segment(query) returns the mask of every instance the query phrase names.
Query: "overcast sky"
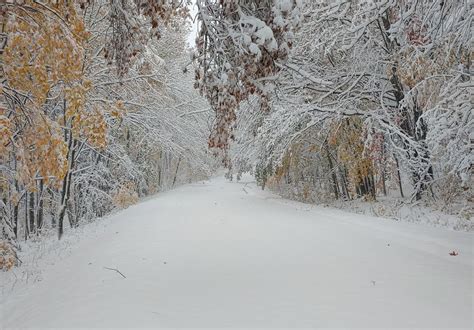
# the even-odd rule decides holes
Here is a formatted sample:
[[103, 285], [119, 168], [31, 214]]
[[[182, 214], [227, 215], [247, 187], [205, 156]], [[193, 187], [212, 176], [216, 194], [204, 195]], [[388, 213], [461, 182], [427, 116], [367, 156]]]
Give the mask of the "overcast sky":
[[[197, 32], [197, 22], [195, 22], [192, 24], [192, 28], [188, 37], [188, 43], [190, 47], [194, 47], [195, 43], [195, 39]], [[197, 6], [195, 5], [195, 1], [193, 0], [191, 5], [190, 6], [191, 16], [194, 20], [195, 19], [197, 12]]]

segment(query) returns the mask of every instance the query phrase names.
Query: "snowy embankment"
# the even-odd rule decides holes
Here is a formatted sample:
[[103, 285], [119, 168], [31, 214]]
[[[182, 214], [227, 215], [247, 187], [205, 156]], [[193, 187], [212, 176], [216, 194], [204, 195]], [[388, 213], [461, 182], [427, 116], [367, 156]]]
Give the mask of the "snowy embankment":
[[432, 202], [425, 201], [412, 202], [410, 198], [404, 198], [392, 196], [377, 196], [377, 200], [373, 201], [369, 201], [363, 198], [348, 201], [339, 199], [335, 201], [333, 200], [321, 199], [316, 190], [307, 195], [305, 193], [305, 185], [294, 186], [280, 182], [278, 185], [272, 185], [266, 188], [285, 198], [306, 203], [322, 205], [330, 208], [334, 208], [368, 216], [381, 217], [390, 219], [397, 221], [428, 224], [432, 226], [462, 231], [474, 231], [474, 221], [473, 217], [474, 207], [470, 201], [461, 199], [461, 203], [447, 205], [439, 201], [435, 206]]
[[[21, 258], [29, 261], [12, 273], [1, 273], [0, 328], [17, 327], [220, 327], [376, 327], [473, 328], [473, 234], [353, 214], [285, 200], [258, 189], [253, 182], [231, 183], [219, 178], [211, 181], [188, 185], [163, 194], [84, 228], [80, 239], [76, 242], [74, 233], [68, 233], [65, 240], [59, 244], [61, 251], [50, 250], [31, 264], [31, 249], [22, 253]], [[29, 274], [29, 284], [23, 280], [25, 272]], [[457, 256], [449, 255], [456, 250]]]

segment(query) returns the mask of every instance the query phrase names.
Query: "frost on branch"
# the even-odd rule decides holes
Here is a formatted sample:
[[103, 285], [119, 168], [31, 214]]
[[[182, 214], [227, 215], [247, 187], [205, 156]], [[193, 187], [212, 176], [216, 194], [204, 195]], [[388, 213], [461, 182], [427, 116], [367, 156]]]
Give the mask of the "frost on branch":
[[[208, 154], [206, 146], [207, 137], [208, 105], [193, 88], [194, 75], [181, 72], [189, 57], [186, 51], [187, 22], [181, 16], [186, 13], [185, 1], [112, 1], [108, 0], [44, 1], [22, 0], [0, 5], [0, 74], [3, 78], [0, 91], [0, 237], [9, 240], [26, 240], [55, 230], [60, 238], [67, 227], [76, 228], [82, 223], [104, 215], [118, 207], [125, 207], [140, 198], [209, 175], [215, 161]], [[144, 33], [143, 49], [132, 58], [129, 53], [119, 53], [119, 47], [133, 49], [126, 35], [114, 32], [132, 32], [135, 25]], [[111, 48], [124, 58], [104, 58], [104, 48]], [[116, 11], [125, 19], [111, 24], [110, 16]], [[119, 43], [118, 49], [114, 45], [114, 35]], [[148, 39], [159, 32], [161, 37]], [[165, 29], [163, 23], [169, 20], [169, 24]], [[141, 38], [140, 33], [129, 36]]]
[[[411, 195], [413, 200], [430, 199], [449, 201], [469, 200], [471, 194], [473, 154], [472, 149], [473, 112], [472, 107], [472, 19], [474, 8], [465, 1], [345, 0], [311, 0], [300, 9], [304, 18], [295, 35], [290, 55], [274, 83], [277, 87], [271, 102], [272, 114], [259, 116], [252, 112], [249, 116], [239, 115], [235, 132], [237, 141], [231, 149], [233, 172], [238, 174], [254, 165], [263, 184], [282, 177], [281, 184], [305, 192], [309, 181], [316, 200], [323, 201], [328, 194], [334, 199], [357, 198], [369, 192], [372, 196], [390, 194], [390, 190], [398, 190], [401, 197]], [[371, 189], [356, 189], [361, 182]]]
[[269, 109], [269, 93], [272, 89], [274, 81], [280, 69], [280, 64], [286, 61], [293, 42], [293, 31], [299, 25], [301, 1], [289, 0], [262, 1], [248, 0], [198, 0], [197, 4], [199, 9], [198, 17], [200, 25], [197, 40], [197, 49], [193, 58], [196, 65], [196, 86], [209, 101], [215, 112], [216, 116], [213, 130], [209, 140], [209, 147], [227, 151], [229, 140], [233, 140], [232, 127], [236, 118], [236, 110], [241, 102], [249, 99], [252, 94], [258, 96], [260, 101], [259, 107], [264, 111]]
[[123, 76], [128, 70], [131, 61], [144, 51], [147, 41], [151, 38], [160, 38], [163, 26], [168, 24], [175, 16], [185, 17], [189, 14], [186, 6], [190, 1], [166, 0], [110, 0], [109, 23], [110, 24], [109, 31], [110, 35], [105, 46], [104, 54], [109, 63], [116, 65], [119, 76]]

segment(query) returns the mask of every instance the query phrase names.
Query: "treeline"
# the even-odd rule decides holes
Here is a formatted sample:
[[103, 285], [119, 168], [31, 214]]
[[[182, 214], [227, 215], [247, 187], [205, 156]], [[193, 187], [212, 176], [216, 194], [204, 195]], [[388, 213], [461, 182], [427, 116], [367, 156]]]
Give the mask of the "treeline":
[[[363, 198], [372, 200], [385, 195], [408, 198], [413, 201], [423, 199], [433, 205], [444, 205], [448, 211], [455, 204], [457, 210], [472, 214], [473, 121], [472, 96], [472, 21], [474, 7], [466, 1], [412, 1], [392, 0], [370, 1], [323, 1], [292, 2], [286, 12], [301, 18], [281, 27], [277, 14], [264, 22], [274, 30], [293, 31], [288, 57], [282, 62], [274, 57], [276, 70], [259, 83], [263, 89], [272, 91], [262, 104], [271, 111], [261, 111], [262, 99], [257, 95], [246, 99], [237, 112], [234, 134], [237, 141], [230, 146], [231, 175], [254, 169], [261, 187], [269, 186], [298, 199], [317, 202]], [[258, 38], [251, 37], [251, 42], [258, 44]], [[235, 31], [228, 33], [236, 40]]]
[[61, 239], [65, 226], [73, 227], [134, 203], [141, 197], [165, 190], [182, 183], [205, 178], [213, 171], [215, 161], [206, 149], [210, 109], [207, 102], [193, 90], [193, 76], [182, 71], [189, 63], [187, 40], [189, 25], [186, 20], [187, 8], [179, 1], [28, 1], [5, 1], [0, 6], [0, 78], [2, 82], [0, 95], [0, 235], [11, 242], [37, 237], [54, 229]]

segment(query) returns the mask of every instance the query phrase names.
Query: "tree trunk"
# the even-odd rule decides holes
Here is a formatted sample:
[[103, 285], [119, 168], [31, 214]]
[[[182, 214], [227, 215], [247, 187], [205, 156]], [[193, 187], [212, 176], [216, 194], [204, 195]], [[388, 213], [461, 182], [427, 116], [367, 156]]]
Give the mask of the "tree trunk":
[[369, 178], [370, 190], [373, 200], [376, 200], [376, 192], [375, 179], [373, 174], [371, 174]]
[[325, 144], [326, 154], [332, 179], [333, 190], [336, 201], [337, 200], [339, 199], [339, 192], [337, 176], [335, 171], [327, 143], [327, 141]]
[[[428, 130], [427, 124], [424, 121], [422, 117], [421, 119], [422, 112], [419, 108], [415, 102], [414, 111], [414, 126], [413, 128], [415, 140], [420, 143], [424, 150], [423, 154], [419, 155], [415, 150], [415, 157], [420, 158], [420, 162], [423, 164], [423, 168], [427, 169], [426, 173], [421, 173], [417, 172], [413, 174], [415, 180], [417, 180], [419, 188], [415, 194], [415, 199], [420, 200], [423, 192], [427, 190], [429, 184], [433, 178], [433, 168], [429, 161], [429, 154], [426, 145], [426, 138]], [[419, 123], [419, 125], [415, 124]]]
[[158, 187], [161, 191], [162, 183], [162, 174], [163, 160], [162, 155], [163, 153], [161, 149], [160, 150], [159, 161], [158, 174]]
[[387, 196], [386, 177], [386, 152], [385, 141], [385, 137], [383, 137], [382, 150], [382, 164], [380, 164], [382, 168], [381, 170], [381, 174], [382, 186], [384, 196]]
[[178, 172], [180, 163], [181, 161], [181, 157], [179, 157], [178, 160], [176, 168], [175, 173], [172, 184], [172, 186], [173, 188], [176, 182]]
[[63, 184], [61, 196], [61, 203], [60, 210], [58, 218], [58, 239], [62, 238], [64, 227], [64, 217], [66, 213], [67, 205], [69, 200], [72, 178], [72, 170], [74, 167], [75, 153], [75, 149], [77, 145], [77, 140], [74, 139], [72, 135], [72, 130], [69, 131], [68, 148], [68, 155], [69, 167], [67, 172], [63, 180]]
[[[15, 200], [15, 204], [13, 206], [13, 230], [16, 240], [18, 237], [18, 220], [20, 199], [19, 197], [18, 200]], [[16, 195], [17, 194], [19, 193], [19, 189], [18, 182], [15, 178], [14, 182]]]
[[[427, 132], [427, 126], [420, 117], [422, 114], [417, 104], [416, 99], [413, 100], [414, 105], [412, 109], [407, 108], [401, 104], [405, 97], [403, 86], [398, 74], [398, 69], [396, 63], [392, 67], [392, 73], [389, 80], [394, 90], [393, 93], [397, 104], [397, 108], [401, 110], [402, 118], [400, 127], [403, 132], [424, 146]], [[418, 169], [413, 169], [412, 178], [414, 183], [415, 193], [415, 199], [420, 199], [422, 194], [427, 188], [429, 183], [433, 177], [433, 169], [429, 161], [429, 157], [428, 150], [424, 147], [425, 151], [421, 156], [416, 150], [412, 154], [405, 142], [401, 143], [406, 152], [407, 158], [413, 160], [428, 170], [421, 177]], [[385, 31], [384, 32], [384, 40], [390, 40], [388, 31], [391, 27], [388, 10], [385, 17], [381, 17]], [[397, 40], [391, 40], [387, 46], [391, 53], [398, 45]], [[421, 125], [417, 126], [419, 120]], [[399, 138], [403, 141], [402, 137]]]
[[18, 218], [19, 206], [19, 202], [15, 204], [13, 208], [13, 230], [15, 238], [16, 240], [18, 237]]
[[51, 223], [51, 227], [56, 229], [57, 223], [56, 218], [57, 220], [56, 214], [57, 210], [55, 200], [55, 195], [53, 191], [54, 190], [48, 189], [50, 196], [50, 205]]
[[30, 192], [28, 193], [29, 199], [29, 233], [32, 234], [35, 232], [35, 203], [34, 192]]
[[395, 161], [396, 163], [397, 171], [397, 175], [399, 187], [400, 193], [402, 198], [404, 198], [404, 193], [403, 191], [401, 177], [399, 165], [398, 158], [394, 156]]
[[24, 238], [26, 242], [27, 240], [29, 235], [28, 224], [28, 203], [26, 193], [25, 194], [25, 215], [24, 213], [25, 218], [24, 225], [25, 223], [24, 234]]
[[342, 192], [343, 195], [346, 200], [350, 200], [351, 198], [348, 187], [347, 182], [347, 178], [345, 168], [342, 168], [340, 171], [341, 180]]
[[386, 180], [385, 175], [385, 171], [384, 169], [381, 175], [382, 184], [382, 188], [384, 196], [387, 196]]
[[42, 178], [39, 182], [39, 187], [38, 200], [39, 200], [38, 204], [37, 223], [37, 228], [38, 232], [40, 231], [43, 225], [44, 201], [43, 195], [44, 191], [44, 183]]

